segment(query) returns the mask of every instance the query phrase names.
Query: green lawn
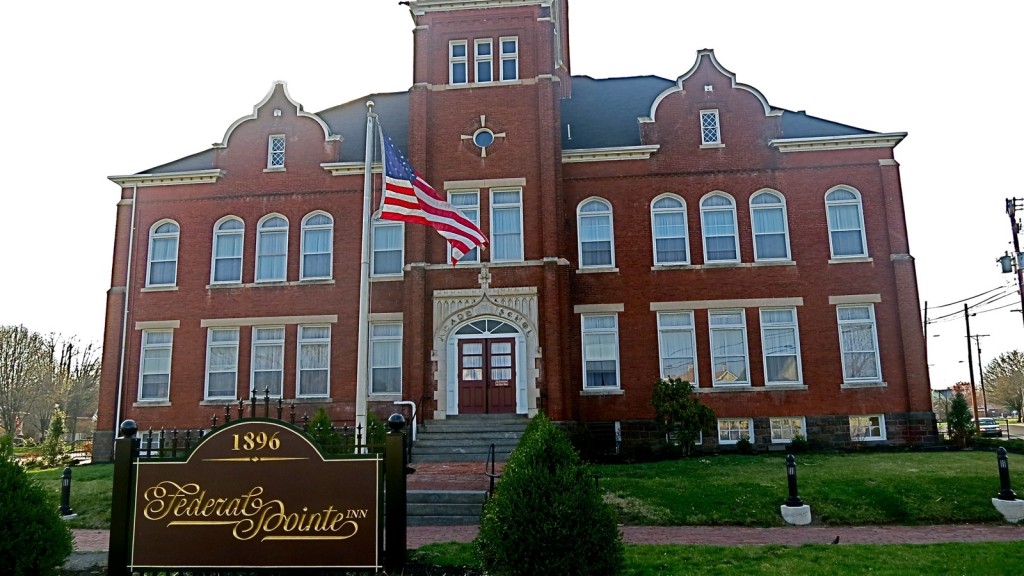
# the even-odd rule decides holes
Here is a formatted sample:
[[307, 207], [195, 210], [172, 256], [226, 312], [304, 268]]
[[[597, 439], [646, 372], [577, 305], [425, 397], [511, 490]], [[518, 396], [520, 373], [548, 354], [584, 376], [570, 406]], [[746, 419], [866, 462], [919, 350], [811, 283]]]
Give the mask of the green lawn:
[[[72, 467], [72, 486], [70, 504], [73, 511], [78, 517], [67, 522], [71, 528], [109, 529], [110, 525], [111, 496], [113, 472], [113, 464], [91, 464]], [[29, 471], [29, 476], [38, 483], [56, 494], [59, 502], [63, 468], [55, 468], [39, 471]]]

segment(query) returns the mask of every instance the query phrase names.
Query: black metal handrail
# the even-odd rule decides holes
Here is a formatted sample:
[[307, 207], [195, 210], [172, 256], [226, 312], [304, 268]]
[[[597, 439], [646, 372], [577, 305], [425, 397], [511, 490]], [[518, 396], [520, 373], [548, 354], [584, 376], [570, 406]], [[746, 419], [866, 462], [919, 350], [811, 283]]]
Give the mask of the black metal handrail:
[[501, 479], [501, 474], [496, 473], [496, 447], [494, 443], [491, 443], [489, 448], [487, 460], [484, 467], [484, 473], [489, 479], [488, 500], [492, 497], [494, 492], [496, 480]]

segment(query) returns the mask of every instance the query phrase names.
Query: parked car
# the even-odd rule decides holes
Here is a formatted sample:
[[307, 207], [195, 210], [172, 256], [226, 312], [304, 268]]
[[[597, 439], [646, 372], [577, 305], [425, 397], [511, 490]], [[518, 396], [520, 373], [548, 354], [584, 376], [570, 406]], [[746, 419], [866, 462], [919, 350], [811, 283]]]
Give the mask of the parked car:
[[981, 436], [1002, 436], [1003, 433], [1001, 425], [993, 418], [979, 418], [978, 420]]

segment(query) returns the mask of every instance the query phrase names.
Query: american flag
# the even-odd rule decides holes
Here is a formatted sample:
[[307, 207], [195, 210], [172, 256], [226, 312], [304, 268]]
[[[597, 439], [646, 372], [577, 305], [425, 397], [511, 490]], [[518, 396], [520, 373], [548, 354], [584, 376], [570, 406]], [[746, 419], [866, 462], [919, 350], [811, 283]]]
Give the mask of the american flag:
[[459, 210], [443, 199], [414, 169], [382, 129], [381, 133], [384, 152], [384, 191], [381, 209], [381, 219], [416, 223], [433, 227], [445, 238], [451, 247], [451, 263], [455, 264], [458, 260], [477, 246], [484, 247], [488, 241], [478, 226], [464, 216]]

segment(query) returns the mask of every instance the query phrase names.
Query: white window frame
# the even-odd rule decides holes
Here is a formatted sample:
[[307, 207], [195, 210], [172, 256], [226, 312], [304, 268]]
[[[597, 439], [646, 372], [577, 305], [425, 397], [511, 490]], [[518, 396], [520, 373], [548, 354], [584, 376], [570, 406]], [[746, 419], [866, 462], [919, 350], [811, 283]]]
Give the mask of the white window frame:
[[[790, 238], [788, 224], [788, 212], [785, 197], [777, 191], [766, 189], [757, 192], [751, 196], [750, 203], [751, 224], [753, 243], [754, 261], [791, 261], [791, 255]], [[785, 254], [781, 256], [773, 256], [763, 257], [759, 256], [759, 237], [780, 235], [784, 236]], [[782, 215], [783, 228], [782, 232], [767, 232], [759, 231], [757, 225], [757, 212], [766, 212], [780, 210]], [[775, 204], [755, 204], [758, 198], [770, 197], [779, 201]]]
[[[318, 324], [314, 325], [298, 325], [297, 330], [296, 363], [296, 398], [325, 398], [330, 396], [331, 388], [331, 340], [332, 330], [329, 324], [323, 325]], [[304, 391], [304, 373], [312, 371], [325, 372], [327, 387], [323, 393], [308, 393]], [[307, 367], [303, 366], [303, 348], [309, 346], [326, 347], [326, 366]], [[325, 329], [327, 334], [325, 337], [315, 337], [305, 335], [306, 329]]]
[[[453, 40], [449, 42], [448, 54], [449, 60], [449, 84], [454, 85], [459, 85], [468, 84], [470, 76], [469, 72], [468, 43], [466, 40]], [[461, 66], [464, 73], [464, 81], [456, 82], [455, 77], [455, 72], [456, 68]], [[464, 56], [455, 56], [454, 51], [456, 47], [463, 47]]]
[[[761, 308], [759, 312], [762, 350], [762, 356], [764, 371], [764, 380], [766, 385], [802, 385], [802, 361], [800, 351], [800, 341], [797, 310], [794, 306], [786, 308]], [[768, 357], [783, 357], [793, 356], [795, 360], [796, 380], [770, 380]], [[792, 354], [775, 353], [768, 348], [769, 337], [768, 330], [791, 330], [795, 348]], [[792, 322], [773, 322], [766, 318], [766, 314], [774, 311], [787, 311], [792, 313]]]
[[[865, 415], [849, 415], [850, 435], [851, 441], [859, 442], [870, 441], [885, 441], [887, 437], [884, 414], [869, 414]], [[878, 429], [878, 435], [871, 434], [874, 428]], [[872, 423], [872, 419], [877, 419], [877, 423]], [[867, 434], [860, 434], [863, 430]]]
[[[402, 322], [375, 322], [370, 324], [370, 334], [369, 357], [370, 369], [368, 391], [371, 396], [400, 396], [403, 389], [403, 368], [402, 364], [404, 328]], [[398, 369], [399, 375], [398, 380], [400, 388], [396, 391], [377, 391], [374, 387], [375, 380], [374, 375], [378, 370], [391, 370]], [[392, 345], [397, 343], [399, 350], [397, 365], [385, 364], [382, 360], [377, 358], [375, 351], [375, 344]], [[381, 326], [398, 327], [397, 335], [392, 334], [386, 335], [375, 334], [374, 328]]]
[[[826, 218], [831, 258], [838, 260], [852, 258], [868, 258], [868, 252], [862, 195], [853, 187], [842, 185], [829, 189], [825, 195]], [[834, 233], [850, 232], [855, 230], [859, 232], [861, 244], [860, 251], [856, 253], [837, 254], [833, 237]], [[831, 207], [855, 206], [858, 219], [858, 228], [839, 228], [833, 224], [833, 220], [831, 216]], [[851, 193], [856, 198], [850, 199], [831, 200], [829, 197], [840, 191]]]
[[[753, 423], [751, 418], [718, 418], [717, 423], [718, 444], [723, 445], [734, 445], [738, 443], [741, 437], [745, 437], [753, 444], [754, 438]], [[734, 432], [737, 436], [735, 439], [727, 437], [723, 438], [723, 431], [730, 437]], [[723, 424], [727, 425], [723, 430]]]
[[[499, 37], [500, 67], [500, 81], [505, 82], [516, 81], [520, 79], [519, 69], [518, 65], [519, 61], [519, 44], [518, 37]], [[505, 66], [506, 62], [512, 62], [515, 70], [514, 77], [507, 77]], [[505, 42], [511, 42], [514, 46], [514, 52], [505, 52]]]
[[[590, 269], [615, 268], [616, 262], [614, 231], [614, 215], [611, 203], [601, 197], [591, 197], [581, 201], [577, 207], [577, 226], [579, 269]], [[584, 243], [608, 242], [610, 246], [610, 262], [590, 265], [584, 263]], [[584, 228], [583, 224], [585, 220], [607, 218], [608, 238], [584, 241], [582, 232]], [[590, 205], [600, 205], [605, 208], [601, 211], [583, 212], [584, 208]]]
[[[465, 218], [469, 220], [478, 227], [480, 227], [480, 189], [472, 190], [467, 189], [465, 190], [449, 190], [447, 197], [449, 203], [457, 209]], [[457, 261], [456, 266], [469, 263], [480, 263], [480, 251], [478, 247], [475, 247]], [[448, 245], [447, 252], [447, 261], [451, 263], [452, 257], [452, 250], [451, 245]], [[472, 200], [472, 202], [462, 203], [463, 198]]]
[[[749, 350], [745, 309], [715, 309], [708, 311], [709, 339], [711, 362], [711, 376], [714, 387], [728, 387], [751, 386], [749, 359]], [[716, 354], [716, 334], [739, 331], [742, 337], [742, 348], [744, 371], [746, 378], [728, 382], [718, 381], [716, 367], [717, 359], [722, 356]], [[714, 318], [730, 316], [737, 314], [741, 322], [728, 324], [715, 324]]]
[[795, 435], [799, 435], [805, 439], [807, 438], [806, 431], [806, 419], [802, 416], [795, 416], [791, 417], [771, 417], [769, 421], [771, 441], [774, 444], [788, 444], [792, 442]]
[[[244, 265], [244, 221], [234, 216], [226, 216], [217, 221], [214, 226], [210, 279], [210, 284], [241, 284]], [[226, 260], [238, 260], [237, 278], [217, 280], [217, 262]], [[221, 243], [224, 239], [238, 235], [238, 253], [227, 256], [218, 256], [218, 250]], [[222, 229], [222, 227], [230, 223], [237, 223], [242, 227], [235, 229]]]
[[[282, 215], [277, 213], [273, 213], [265, 216], [258, 222], [256, 234], [256, 259], [255, 282], [259, 283], [264, 282], [282, 282], [287, 281], [288, 259], [289, 230], [290, 226], [288, 219]], [[265, 235], [283, 233], [285, 238], [283, 254], [275, 254], [271, 256], [284, 258], [283, 276], [279, 277], [265, 278], [261, 272], [261, 261], [264, 256], [263, 241]], [[275, 218], [281, 218], [284, 222], [284, 228], [275, 227], [265, 231], [264, 227], [268, 222]]]
[[[207, 332], [207, 342], [205, 374], [204, 399], [209, 400], [237, 399], [239, 347], [239, 328], [209, 328]], [[233, 393], [229, 395], [212, 395], [210, 391], [210, 380], [211, 374], [224, 374], [232, 372], [234, 382], [232, 387]], [[213, 352], [218, 349], [233, 349], [234, 363], [230, 370], [226, 367], [213, 367]], [[233, 334], [234, 340], [215, 340], [215, 334]]]
[[[494, 79], [493, 60], [494, 56], [492, 39], [489, 38], [485, 39], [478, 39], [474, 40], [474, 81], [481, 84], [492, 83]], [[479, 73], [481, 65], [486, 65], [489, 77], [482, 81]], [[483, 46], [488, 46], [488, 54], [481, 54], [479, 49]]]
[[[403, 222], [379, 219], [374, 219], [371, 224], [371, 260], [370, 275], [373, 277], [399, 277], [403, 275], [404, 271], [404, 232], [405, 228]], [[399, 233], [398, 249], [392, 248], [381, 248], [377, 242], [377, 232], [383, 229], [397, 229]], [[399, 264], [397, 270], [381, 272], [377, 270], [378, 254], [390, 253], [396, 251], [399, 253]]]
[[[696, 331], [693, 311], [681, 311], [670, 311], [658, 312], [657, 317], [658, 324], [659, 368], [661, 378], [676, 377], [681, 377], [680, 375], [670, 374], [666, 371], [666, 362], [674, 360], [691, 359], [693, 367], [693, 377], [690, 381], [694, 388], [699, 387], [698, 367], [696, 343]], [[667, 354], [667, 335], [674, 333], [688, 333], [690, 337], [691, 347], [682, 354]], [[669, 322], [669, 317], [678, 318], [685, 318], [689, 321], [689, 325], [678, 324]]]
[[[837, 305], [836, 310], [844, 384], [874, 383], [883, 381], [881, 367], [877, 328], [877, 322], [873, 303], [865, 303], [861, 304]], [[872, 350], [849, 350], [843, 335], [843, 326], [859, 326], [857, 325], [870, 326], [872, 339]], [[875, 376], [863, 377], [848, 377], [847, 354], [866, 354], [870, 352], [873, 356]], [[857, 308], [867, 309], [869, 313], [866, 319], [845, 320], [841, 319], [841, 310], [856, 309]]]
[[[269, 348], [276, 348], [276, 359], [280, 365], [280, 370], [263, 369], [259, 372], [280, 372], [278, 385], [282, 391], [276, 395], [272, 389], [269, 397], [283, 397], [285, 350], [287, 335], [285, 327], [281, 326], [254, 326], [252, 332], [250, 388], [255, 390], [257, 396], [264, 393], [266, 386], [262, 389], [257, 389], [257, 370], [256, 366], [257, 356], [257, 349], [262, 347]], [[260, 331], [281, 330], [281, 335], [280, 339], [259, 338]]]
[[[618, 313], [581, 314], [582, 372], [584, 390], [621, 390], [619, 333], [618, 329]], [[588, 362], [608, 362], [613, 361], [615, 365], [615, 385], [592, 386], [588, 384]], [[613, 357], [592, 358], [588, 353], [588, 340], [597, 336], [607, 336], [612, 335], [614, 345]], [[612, 318], [612, 327], [587, 327], [587, 320], [595, 318]]]
[[[300, 280], [325, 280], [333, 277], [333, 242], [334, 220], [331, 215], [323, 211], [314, 211], [304, 217], [301, 224], [300, 245]], [[326, 275], [312, 275], [307, 273], [306, 256], [322, 256], [327, 254], [328, 265]], [[321, 232], [326, 230], [329, 238], [326, 251], [312, 252], [312, 248], [307, 245], [307, 232]], [[308, 224], [315, 217], [324, 217], [330, 221], [326, 224]]]
[[[719, 109], [707, 109], [700, 110], [699, 114], [701, 141], [701, 146], [718, 146], [722, 144], [722, 137]], [[708, 131], [714, 129], [714, 138], [710, 138]], [[714, 122], [706, 124], [706, 119], [710, 119]]]
[[[180, 246], [180, 225], [172, 219], [162, 219], [151, 226], [149, 236], [149, 246], [147, 257], [146, 287], [167, 287], [176, 286], [179, 250]], [[154, 265], [173, 263], [173, 279], [169, 282], [155, 282], [152, 274]], [[157, 260], [154, 256], [155, 249], [157, 242], [164, 242], [173, 240], [173, 256]], [[168, 225], [173, 226], [173, 231], [158, 232], [159, 229]]]
[[282, 170], [285, 168], [286, 150], [286, 135], [282, 134], [269, 135], [268, 141], [267, 170]]
[[[490, 262], [515, 262], [524, 260], [524, 224], [522, 188], [491, 188], [490, 193]], [[518, 242], [518, 254], [510, 256], [506, 255], [499, 255], [498, 235], [517, 236]], [[496, 213], [507, 211], [516, 213], [519, 229], [509, 232], [499, 229]], [[500, 193], [515, 193], [517, 201], [497, 203], [495, 196]]]
[[[700, 207], [702, 238], [705, 264], [730, 263], [739, 263], [741, 258], [739, 240], [739, 234], [735, 199], [730, 195], [720, 191], [716, 191], [706, 194], [700, 201]], [[710, 235], [708, 230], [707, 215], [712, 212], [728, 212], [731, 218], [733, 246], [736, 258], [729, 258], [711, 259], [709, 255], [708, 238], [719, 238], [728, 236], [724, 234]], [[729, 201], [729, 206], [712, 206], [706, 207], [705, 203], [716, 197]]]
[[[676, 194], [662, 194], [652, 200], [651, 207], [652, 250], [655, 265], [688, 265], [690, 261], [690, 244], [688, 236], [688, 217], [685, 200]], [[683, 259], [678, 260], [660, 259], [659, 254], [658, 244], [659, 240], [672, 240], [681, 239], [684, 245], [684, 251]], [[662, 215], [667, 216], [682, 215], [682, 235], [669, 235], [659, 236], [657, 218]], [[659, 207], [655, 205], [664, 200], [679, 202], [679, 206]]]
[[[137, 397], [140, 402], [151, 401], [169, 401], [170, 397], [171, 374], [173, 362], [173, 344], [174, 334], [173, 330], [143, 330], [141, 336], [141, 344], [138, 389]], [[166, 394], [145, 396], [145, 377], [151, 375], [163, 375], [166, 379]], [[161, 366], [159, 371], [151, 370], [148, 366], [152, 364], [163, 363], [162, 359], [149, 357], [151, 353], [166, 350], [166, 370]], [[150, 335], [170, 335], [169, 342], [150, 342]]]

